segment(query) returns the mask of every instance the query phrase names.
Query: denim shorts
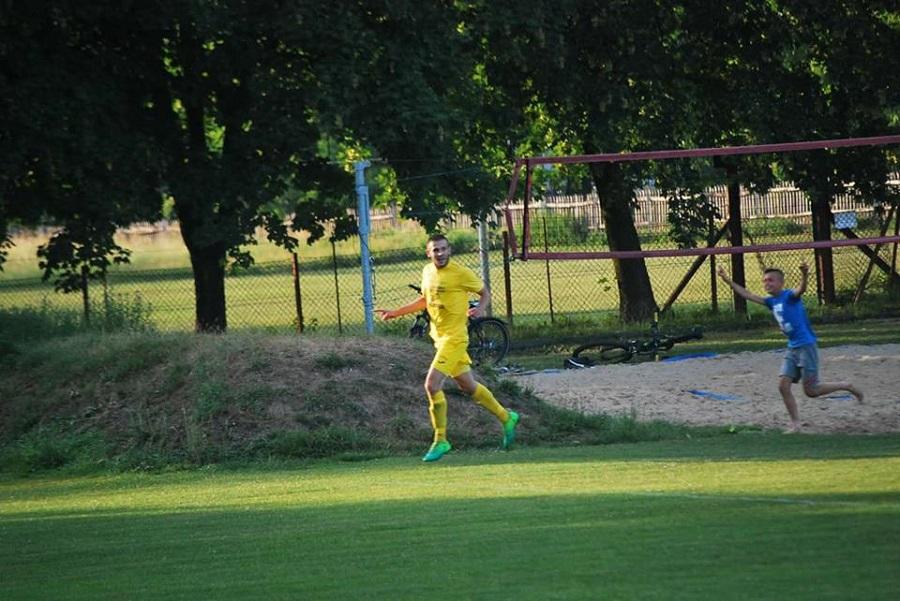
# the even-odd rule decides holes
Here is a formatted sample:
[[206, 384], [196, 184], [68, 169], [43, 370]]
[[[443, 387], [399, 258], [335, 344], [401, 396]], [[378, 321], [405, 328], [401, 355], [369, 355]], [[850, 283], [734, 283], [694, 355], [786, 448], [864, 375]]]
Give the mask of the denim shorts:
[[816, 384], [818, 381], [819, 362], [817, 344], [809, 344], [793, 348], [786, 348], [781, 370], [781, 375], [789, 378], [795, 383], [799, 382], [802, 376], [805, 382]]

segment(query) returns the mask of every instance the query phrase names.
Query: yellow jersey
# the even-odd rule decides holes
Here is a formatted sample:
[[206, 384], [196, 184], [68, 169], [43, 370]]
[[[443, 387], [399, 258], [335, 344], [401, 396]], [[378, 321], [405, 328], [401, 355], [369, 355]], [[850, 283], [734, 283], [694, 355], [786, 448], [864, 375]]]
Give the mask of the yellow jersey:
[[436, 345], [452, 339], [468, 340], [467, 324], [470, 295], [480, 293], [483, 288], [483, 284], [480, 279], [472, 270], [451, 260], [440, 270], [432, 262], [423, 268], [421, 289], [427, 304], [427, 308], [430, 318], [430, 334]]

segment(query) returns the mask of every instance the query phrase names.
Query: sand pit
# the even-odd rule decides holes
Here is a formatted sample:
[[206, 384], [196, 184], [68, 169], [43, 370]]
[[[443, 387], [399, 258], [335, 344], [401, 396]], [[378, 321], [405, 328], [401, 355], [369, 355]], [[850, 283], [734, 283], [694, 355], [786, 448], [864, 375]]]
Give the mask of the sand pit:
[[[589, 413], [635, 413], [640, 420], [660, 419], [672, 422], [699, 425], [751, 425], [784, 430], [790, 422], [777, 388], [777, 377], [782, 358], [782, 350], [764, 352], [749, 352], [684, 360], [601, 366], [593, 368], [516, 376], [516, 380], [552, 404]], [[900, 343], [876, 346], [852, 345], [819, 349], [822, 382], [852, 381], [864, 391], [865, 398], [862, 404], [843, 392], [817, 398], [806, 398], [799, 384], [794, 386], [804, 432], [882, 433], [900, 431]]]

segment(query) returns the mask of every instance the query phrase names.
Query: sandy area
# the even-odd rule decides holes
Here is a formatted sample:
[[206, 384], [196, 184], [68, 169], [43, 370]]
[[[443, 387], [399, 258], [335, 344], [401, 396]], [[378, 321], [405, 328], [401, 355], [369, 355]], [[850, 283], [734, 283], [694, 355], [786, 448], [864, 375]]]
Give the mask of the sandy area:
[[[587, 369], [546, 372], [516, 376], [516, 380], [553, 404], [589, 413], [635, 413], [640, 420], [661, 419], [672, 422], [702, 425], [750, 425], [785, 429], [790, 422], [776, 385], [782, 358], [780, 351], [749, 352], [683, 360], [600, 366]], [[793, 387], [798, 403], [804, 432], [836, 432], [871, 433], [900, 431], [900, 344], [866, 346], [852, 345], [820, 349], [820, 381], [825, 382], [853, 382], [863, 390], [865, 397], [862, 405], [848, 394], [841, 392], [818, 398], [806, 398], [799, 383]]]

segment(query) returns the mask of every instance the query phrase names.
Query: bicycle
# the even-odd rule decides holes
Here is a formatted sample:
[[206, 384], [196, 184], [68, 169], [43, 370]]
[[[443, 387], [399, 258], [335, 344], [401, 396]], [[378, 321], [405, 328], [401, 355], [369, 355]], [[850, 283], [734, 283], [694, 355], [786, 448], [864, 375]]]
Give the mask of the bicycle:
[[[510, 336], [508, 327], [503, 320], [492, 317], [482, 317], [476, 318], [468, 317], [468, 332], [469, 342], [467, 351], [475, 366], [485, 365], [496, 366], [506, 357], [510, 347]], [[426, 309], [416, 315], [415, 320], [409, 331], [409, 338], [422, 338], [429, 332], [430, 318]], [[408, 286], [421, 295], [421, 287], [411, 284]], [[478, 301], [469, 300], [469, 308], [478, 307]]]
[[661, 352], [670, 350], [675, 344], [703, 338], [702, 328], [694, 326], [689, 332], [679, 335], [673, 335], [662, 333], [659, 328], [658, 323], [655, 319], [651, 324], [649, 337], [633, 338], [614, 338], [602, 340], [595, 340], [575, 348], [571, 356], [564, 361], [564, 367], [569, 368], [583, 368], [601, 364], [624, 363], [635, 357], [652, 357], [657, 360]]

